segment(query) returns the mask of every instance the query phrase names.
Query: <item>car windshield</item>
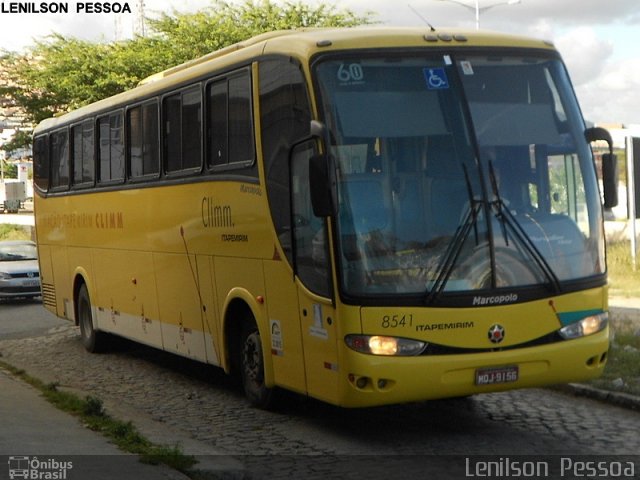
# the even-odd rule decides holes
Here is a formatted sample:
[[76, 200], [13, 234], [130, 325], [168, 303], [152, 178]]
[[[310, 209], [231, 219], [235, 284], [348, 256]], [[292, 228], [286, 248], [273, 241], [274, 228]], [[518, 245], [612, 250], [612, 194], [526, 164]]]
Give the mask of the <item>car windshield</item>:
[[37, 260], [37, 250], [35, 244], [25, 243], [12, 243], [6, 244], [0, 243], [0, 261], [12, 261], [33, 260]]
[[558, 291], [565, 282], [604, 273], [604, 260], [600, 200], [591, 155], [583, 135], [584, 126], [563, 65], [555, 56], [490, 55], [422, 57], [397, 55], [332, 58], [316, 64], [324, 115], [332, 137], [332, 153], [336, 161], [339, 203], [336, 223], [342, 288], [351, 295], [388, 294], [434, 294], [441, 292], [472, 291], [489, 288], [551, 285]]

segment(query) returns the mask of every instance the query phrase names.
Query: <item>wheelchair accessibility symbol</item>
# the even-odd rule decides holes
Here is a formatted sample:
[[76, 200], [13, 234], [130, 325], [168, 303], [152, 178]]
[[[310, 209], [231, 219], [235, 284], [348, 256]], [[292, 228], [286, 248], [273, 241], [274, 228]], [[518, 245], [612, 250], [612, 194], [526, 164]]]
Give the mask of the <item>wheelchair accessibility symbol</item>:
[[448, 79], [444, 68], [424, 68], [424, 75], [427, 82], [427, 85], [430, 90], [444, 89], [448, 89], [449, 87]]

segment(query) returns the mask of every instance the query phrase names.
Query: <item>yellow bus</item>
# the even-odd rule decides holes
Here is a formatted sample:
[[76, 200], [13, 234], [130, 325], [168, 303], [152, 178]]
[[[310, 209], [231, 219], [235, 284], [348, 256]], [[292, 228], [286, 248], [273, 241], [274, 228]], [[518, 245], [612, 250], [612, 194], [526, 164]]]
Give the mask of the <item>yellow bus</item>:
[[152, 76], [131, 90], [42, 123], [34, 130], [35, 210], [44, 305], [52, 312], [79, 325], [83, 344], [91, 353], [105, 349], [112, 334], [214, 365], [240, 377], [250, 403], [267, 408], [282, 388], [345, 407], [360, 407], [466, 395], [588, 379], [602, 373], [608, 352], [608, 314], [601, 196], [590, 141], [609, 139], [601, 129], [586, 128], [563, 63], [551, 43], [499, 34], [384, 28], [273, 31]]

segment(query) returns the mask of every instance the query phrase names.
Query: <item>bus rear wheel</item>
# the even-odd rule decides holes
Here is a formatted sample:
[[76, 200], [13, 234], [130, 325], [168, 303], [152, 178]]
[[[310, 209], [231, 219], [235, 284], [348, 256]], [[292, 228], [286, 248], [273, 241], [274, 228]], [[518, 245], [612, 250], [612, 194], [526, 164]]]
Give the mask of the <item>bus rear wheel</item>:
[[82, 344], [87, 351], [93, 353], [99, 353], [106, 349], [107, 340], [105, 334], [96, 330], [93, 323], [92, 309], [90, 299], [86, 285], [82, 284], [78, 292], [76, 303], [77, 307], [76, 312], [77, 317], [80, 328]]
[[240, 340], [239, 359], [240, 374], [243, 388], [246, 396], [251, 405], [264, 409], [268, 409], [274, 406], [275, 400], [275, 389], [267, 387], [265, 383], [263, 348], [259, 331], [253, 320], [246, 320], [243, 324]]

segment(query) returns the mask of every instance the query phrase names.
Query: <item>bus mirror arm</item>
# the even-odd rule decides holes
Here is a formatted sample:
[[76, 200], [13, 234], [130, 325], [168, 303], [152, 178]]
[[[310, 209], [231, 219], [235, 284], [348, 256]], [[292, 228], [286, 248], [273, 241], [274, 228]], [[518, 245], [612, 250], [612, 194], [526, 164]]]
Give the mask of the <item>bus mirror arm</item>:
[[315, 120], [311, 120], [310, 125], [310, 133], [311, 137], [320, 139], [322, 142], [322, 148], [324, 152], [328, 152], [329, 147], [331, 143], [330, 138], [329, 132], [326, 126], [322, 122]]
[[604, 209], [610, 209], [618, 205], [618, 190], [617, 192], [618, 179], [617, 157], [613, 152], [613, 141], [611, 135], [606, 129], [599, 127], [586, 128], [584, 133], [586, 139], [589, 143], [600, 140], [607, 142], [610, 152], [602, 155], [602, 175], [603, 183], [604, 205]]

